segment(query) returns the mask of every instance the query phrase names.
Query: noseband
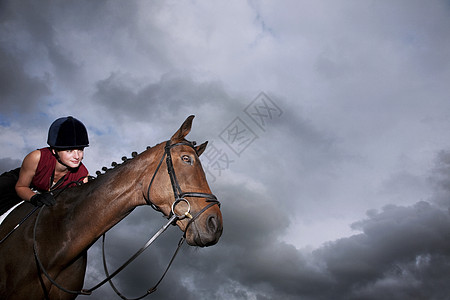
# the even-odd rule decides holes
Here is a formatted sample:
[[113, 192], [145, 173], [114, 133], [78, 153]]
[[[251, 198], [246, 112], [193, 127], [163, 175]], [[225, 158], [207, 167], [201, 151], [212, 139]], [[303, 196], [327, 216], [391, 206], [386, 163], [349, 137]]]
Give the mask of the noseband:
[[[168, 173], [170, 178], [175, 200], [172, 206], [172, 209], [168, 218], [171, 218], [173, 214], [173, 207], [182, 202], [186, 202], [188, 206], [188, 209], [183, 216], [178, 216], [179, 220], [187, 217], [190, 219], [188, 223], [185, 228], [184, 236], [185, 236], [188, 228], [202, 213], [211, 207], [217, 204], [220, 208], [220, 203], [217, 198], [214, 194], [198, 192], [183, 192], [181, 189], [176, 176], [171, 154], [171, 149], [177, 146], [185, 145], [190, 147], [198, 154], [195, 146], [195, 142], [192, 143], [188, 142], [181, 142], [173, 144], [170, 144], [170, 140], [166, 142], [165, 149], [164, 153], [155, 171], [148, 187], [146, 201], [151, 207], [158, 211], [162, 211], [155, 204], [151, 202], [150, 197], [150, 190], [154, 180], [165, 158], [166, 158], [166, 164]], [[190, 204], [186, 197], [204, 198], [209, 204], [203, 208], [193, 216], [190, 213]]]

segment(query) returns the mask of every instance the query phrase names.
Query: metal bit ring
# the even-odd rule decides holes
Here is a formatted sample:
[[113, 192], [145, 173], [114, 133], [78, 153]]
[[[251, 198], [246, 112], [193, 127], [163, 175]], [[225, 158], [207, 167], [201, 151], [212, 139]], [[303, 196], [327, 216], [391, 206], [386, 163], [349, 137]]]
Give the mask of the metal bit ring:
[[[172, 206], [171, 210], [173, 215], [174, 215], [179, 219], [181, 220], [187, 217], [188, 218], [192, 219], [192, 214], [191, 216], [190, 211], [191, 207], [190, 204], [188, 200], [184, 198], [178, 198], [172, 205]], [[187, 210], [184, 214], [178, 215], [175, 213], [175, 209], [176, 205], [180, 203], [181, 202], [185, 202], [188, 206]]]

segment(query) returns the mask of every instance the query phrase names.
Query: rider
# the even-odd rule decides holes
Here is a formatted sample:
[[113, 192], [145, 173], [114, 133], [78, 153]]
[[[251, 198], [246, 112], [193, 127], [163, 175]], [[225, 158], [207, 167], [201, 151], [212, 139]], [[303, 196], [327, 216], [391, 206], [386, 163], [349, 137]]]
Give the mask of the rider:
[[24, 158], [20, 171], [19, 178], [15, 186], [15, 190], [21, 199], [28, 201], [37, 206], [45, 205], [50, 206], [55, 204], [55, 200], [51, 191], [55, 189], [61, 188], [67, 185], [72, 186], [79, 180], [87, 182], [88, 171], [81, 161], [84, 155], [84, 148], [89, 146], [88, 134], [84, 124], [71, 116], [57, 119], [51, 125], [49, 129], [47, 142], [50, 147], [35, 150], [30, 153]]
[[84, 124], [71, 116], [57, 119], [51, 125], [49, 129], [47, 142], [50, 147], [35, 150], [28, 154], [24, 159], [21, 168], [7, 172], [1, 175], [0, 186], [4, 195], [12, 195], [6, 190], [5, 186], [11, 184], [7, 182], [15, 182], [15, 191], [20, 198], [37, 206], [45, 205], [50, 206], [55, 204], [55, 200], [51, 191], [66, 186], [75, 186], [77, 181], [87, 182], [88, 178], [88, 171], [81, 161], [84, 155], [84, 148], [89, 146], [88, 134]]

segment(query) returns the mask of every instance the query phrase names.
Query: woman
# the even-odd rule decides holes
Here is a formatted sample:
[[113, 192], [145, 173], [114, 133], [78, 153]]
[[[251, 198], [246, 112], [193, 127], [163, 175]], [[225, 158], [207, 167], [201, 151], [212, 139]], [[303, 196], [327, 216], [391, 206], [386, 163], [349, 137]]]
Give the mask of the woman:
[[[87, 131], [83, 123], [70, 116], [57, 119], [52, 123], [49, 129], [47, 142], [50, 147], [35, 150], [28, 154], [24, 159], [21, 168], [2, 174], [0, 178], [0, 186], [2, 195], [2, 205], [3, 214], [7, 206], [9, 208], [18, 203], [20, 199], [28, 201], [37, 206], [45, 205], [50, 206], [55, 204], [55, 200], [51, 191], [59, 188], [74, 186], [78, 182], [87, 182], [88, 178], [88, 171], [82, 163], [84, 152], [84, 148], [89, 146], [89, 143]], [[11, 183], [15, 184], [15, 191], [18, 196], [12, 196], [10, 191]], [[5, 196], [8, 195], [8, 200]]]
[[84, 148], [89, 146], [89, 143], [87, 131], [83, 123], [70, 116], [57, 119], [52, 123], [49, 129], [47, 144], [51, 147], [36, 150], [27, 155], [24, 159], [21, 167], [18, 180], [15, 186], [15, 190], [20, 198], [38, 206], [46, 205], [50, 206], [56, 203], [51, 192], [52, 190], [74, 185], [78, 182], [87, 182], [88, 178], [88, 171], [82, 163], [84, 152]]

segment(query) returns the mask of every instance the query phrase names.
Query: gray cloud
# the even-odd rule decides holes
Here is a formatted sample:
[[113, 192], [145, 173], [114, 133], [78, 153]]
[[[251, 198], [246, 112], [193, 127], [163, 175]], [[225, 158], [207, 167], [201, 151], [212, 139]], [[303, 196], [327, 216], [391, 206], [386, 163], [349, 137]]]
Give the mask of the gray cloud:
[[24, 114], [29, 114], [38, 109], [40, 103], [44, 97], [49, 95], [50, 91], [48, 87], [48, 81], [44, 78], [33, 77], [26, 73], [21, 63], [17, 60], [15, 56], [7, 52], [8, 51], [0, 46], [0, 59], [1, 63], [0, 68], [0, 96], [2, 100], [0, 104], [1, 114], [5, 117], [9, 114], [15, 114], [19, 113]]
[[[376, 299], [384, 296], [393, 299], [401, 299], [402, 295], [410, 295], [414, 298], [428, 297], [432, 299], [437, 299], [442, 295], [442, 291], [433, 287], [433, 283], [424, 277], [436, 264], [448, 259], [448, 246], [444, 239], [450, 229], [448, 213], [440, 210], [426, 202], [421, 202], [409, 207], [398, 207], [393, 205], [386, 207], [380, 212], [368, 212], [368, 219], [356, 223], [352, 226], [363, 229], [363, 234], [357, 235], [329, 243], [317, 252], [327, 264], [328, 271], [339, 283], [338, 289], [344, 289], [344, 297]], [[445, 273], [438, 275], [446, 277]]]
[[21, 162], [22, 161], [13, 159], [5, 158], [1, 158], [0, 161], [0, 173], [1, 173], [20, 167], [21, 163]]
[[[117, 74], [113, 73], [106, 79], [99, 81], [96, 86], [96, 92], [94, 95], [95, 102], [104, 108], [107, 112], [112, 114], [117, 118], [145, 120], [146, 119], [152, 120], [161, 118], [171, 122], [180, 122], [180, 118], [183, 118], [191, 112], [197, 112], [207, 117], [209, 113], [203, 112], [213, 108], [219, 111], [227, 107], [223, 104], [232, 101], [224, 89], [219, 82], [195, 82], [191, 77], [174, 74], [166, 74], [157, 82], [146, 85], [142, 87], [138, 87], [129, 76], [122, 74]], [[228, 108], [232, 105], [227, 104]]]
[[[290, 299], [302, 298], [309, 299], [378, 299], [383, 296], [391, 299], [420, 298], [439, 299], [446, 296], [447, 268], [450, 250], [447, 241], [450, 230], [450, 217], [448, 213], [425, 201], [409, 206], [386, 205], [381, 211], [370, 210], [365, 219], [354, 223], [352, 227], [363, 233], [329, 242], [312, 252], [300, 250], [279, 240], [280, 233], [285, 227], [287, 215], [275, 207], [273, 201], [237, 185], [234, 192], [222, 198], [224, 219], [226, 223], [224, 234], [219, 244], [213, 248], [196, 251], [184, 249], [171, 271], [170, 282], [178, 282], [192, 298], [206, 299], [211, 297], [241, 299], [255, 297], [263, 299], [285, 298]], [[146, 258], [146, 264], [154, 266], [156, 256], [161, 270], [174, 249], [179, 232], [174, 229], [162, 244], [152, 249], [151, 258]], [[133, 274], [125, 277], [131, 293], [141, 289], [156, 280], [155, 274], [142, 275], [143, 269], [136, 269]], [[117, 254], [126, 252], [130, 253], [132, 238], [113, 249]], [[161, 292], [166, 299], [176, 299], [177, 294]], [[211, 288], [203, 294], [197, 294], [199, 286]], [[185, 274], [192, 274], [193, 283], [187, 284]], [[135, 224], [142, 228], [143, 219]], [[240, 204], [236, 198], [247, 200]], [[148, 227], [158, 227], [154, 224]]]
[[431, 200], [436, 204], [444, 209], [449, 208], [449, 204], [450, 184], [449, 186], [450, 180], [449, 176], [450, 166], [450, 153], [448, 150], [444, 150], [439, 152], [435, 160], [435, 165], [433, 171], [430, 175], [428, 179], [430, 183], [433, 187], [433, 194]]

